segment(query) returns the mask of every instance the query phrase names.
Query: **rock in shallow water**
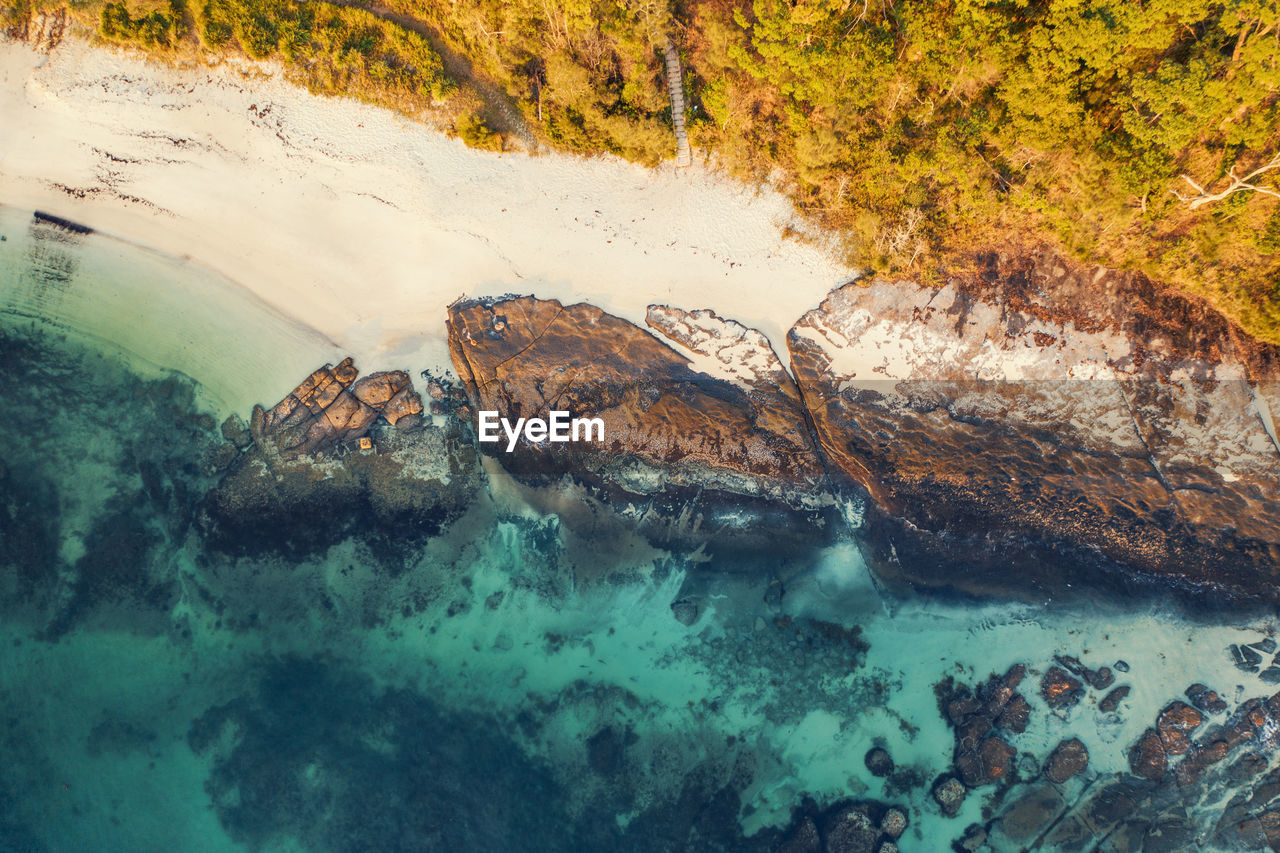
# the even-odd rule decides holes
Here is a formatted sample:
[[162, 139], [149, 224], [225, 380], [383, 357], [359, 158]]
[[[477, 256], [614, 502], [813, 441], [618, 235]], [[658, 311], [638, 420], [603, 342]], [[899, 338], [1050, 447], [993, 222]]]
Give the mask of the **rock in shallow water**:
[[965, 786], [957, 778], [950, 776], [944, 776], [937, 781], [932, 790], [932, 797], [939, 806], [946, 817], [954, 817], [959, 813], [967, 793]]
[[1083, 742], [1076, 738], [1071, 738], [1058, 744], [1048, 758], [1045, 767], [1045, 775], [1051, 781], [1060, 784], [1085, 771], [1088, 764], [1089, 756], [1088, 751]]
[[867, 752], [864, 758], [865, 765], [871, 774], [879, 778], [889, 777], [894, 771], [895, 766], [892, 758], [886, 750], [879, 747], [875, 747]]
[[1167, 757], [1160, 734], [1154, 729], [1147, 729], [1131, 750], [1129, 756], [1130, 771], [1135, 775], [1150, 780], [1158, 780], [1164, 776], [1168, 767]]
[[1127, 697], [1131, 690], [1130, 686], [1126, 685], [1122, 685], [1114, 689], [1105, 695], [1100, 701], [1098, 706], [1100, 710], [1106, 713], [1111, 713], [1118, 709], [1121, 702]]
[[1046, 672], [1041, 681], [1040, 694], [1051, 709], [1063, 709], [1072, 707], [1078, 703], [1084, 694], [1083, 686], [1081, 681], [1071, 676], [1063, 669], [1057, 666], [1053, 666]]

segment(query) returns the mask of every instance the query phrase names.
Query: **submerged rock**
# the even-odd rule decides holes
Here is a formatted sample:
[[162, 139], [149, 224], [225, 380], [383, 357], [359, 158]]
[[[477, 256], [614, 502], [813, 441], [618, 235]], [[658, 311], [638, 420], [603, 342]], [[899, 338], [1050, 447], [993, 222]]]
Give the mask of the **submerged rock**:
[[1262, 654], [1246, 645], [1231, 645], [1228, 650], [1236, 667], [1244, 672], [1258, 672], [1262, 659]]
[[881, 834], [880, 830], [873, 822], [866, 809], [850, 805], [829, 814], [823, 828], [825, 850], [843, 853], [874, 853]]
[[879, 778], [886, 778], [894, 772], [895, 766], [893, 759], [885, 749], [876, 747], [868, 751], [864, 758], [865, 765], [871, 774]]
[[1017, 663], [1003, 675], [992, 675], [974, 691], [949, 679], [936, 686], [935, 691], [944, 716], [954, 728], [955, 746], [953, 760], [956, 772], [966, 787], [976, 788], [1010, 779], [1013, 774], [1016, 751], [1001, 734], [999, 730], [1016, 733], [1026, 730], [1030, 709], [1025, 700], [1016, 690], [1025, 676], [1026, 667]]
[[1057, 666], [1053, 666], [1046, 672], [1041, 681], [1040, 692], [1042, 697], [1051, 709], [1063, 709], [1072, 707], [1078, 703], [1082, 697], [1084, 692], [1082, 682], [1071, 676], [1064, 670]]
[[1089, 757], [1088, 751], [1083, 742], [1076, 738], [1071, 738], [1058, 744], [1048, 758], [1044, 769], [1045, 775], [1050, 781], [1060, 784], [1081, 773], [1087, 768]]
[[967, 794], [967, 789], [959, 780], [952, 776], [944, 776], [935, 782], [931, 793], [933, 798], [937, 803], [946, 817], [954, 817], [958, 814]]
[[812, 800], [806, 799], [780, 844], [775, 849], [775, 853], [880, 853], [904, 832], [909, 822], [906, 812], [901, 808], [876, 801], [840, 801], [819, 812]]
[[1166, 755], [1182, 755], [1190, 749], [1191, 743], [1189, 734], [1203, 722], [1203, 715], [1196, 709], [1180, 701], [1175, 701], [1166, 707], [1160, 714], [1157, 721], [1157, 727]]
[[1196, 683], [1191, 685], [1186, 689], [1185, 694], [1191, 702], [1194, 707], [1201, 711], [1214, 714], [1225, 712], [1228, 706], [1221, 698], [1217, 692], [1210, 689], [1207, 685]]
[[1159, 780], [1167, 773], [1168, 762], [1162, 739], [1156, 729], [1147, 729], [1129, 752], [1129, 763], [1131, 772], [1136, 776], [1151, 780]]
[[1110, 713], [1117, 710], [1121, 702], [1127, 697], [1131, 690], [1130, 686], [1126, 685], [1122, 685], [1112, 690], [1103, 697], [1098, 706], [1100, 710], [1106, 713]]
[[482, 480], [473, 445], [464, 435], [442, 428], [405, 431], [384, 427], [369, 452], [348, 453], [340, 457], [295, 453], [286, 456], [258, 446], [242, 454], [204, 498], [199, 517], [200, 527], [211, 547], [234, 554], [283, 553], [298, 556], [319, 552], [354, 534], [384, 542], [386, 552], [412, 551], [423, 536], [432, 536], [464, 513], [480, 491]]

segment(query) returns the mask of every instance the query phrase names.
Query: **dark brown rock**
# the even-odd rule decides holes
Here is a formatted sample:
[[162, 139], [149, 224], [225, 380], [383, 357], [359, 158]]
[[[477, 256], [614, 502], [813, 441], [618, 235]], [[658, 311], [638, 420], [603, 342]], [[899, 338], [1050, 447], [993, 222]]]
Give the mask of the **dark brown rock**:
[[1113, 685], [1116, 679], [1114, 673], [1109, 667], [1103, 666], [1096, 670], [1088, 670], [1086, 673], [1086, 681], [1093, 689], [1101, 691], [1105, 690]]
[[1115, 688], [1105, 695], [1098, 705], [1099, 709], [1104, 712], [1109, 713], [1116, 711], [1121, 703], [1131, 691], [1130, 685], [1122, 685]]
[[980, 700], [966, 691], [959, 694], [947, 704], [947, 717], [954, 726], [960, 726], [966, 723], [970, 718], [983, 712], [984, 706]]
[[1147, 729], [1130, 751], [1129, 758], [1130, 769], [1134, 775], [1151, 780], [1158, 780], [1166, 774], [1168, 764], [1167, 758], [1160, 735], [1155, 729]]
[[1021, 733], [1026, 731], [1029, 721], [1032, 706], [1019, 694], [1015, 694], [1001, 712], [996, 722], [997, 727], [1012, 733]]
[[[533, 443], [522, 440], [512, 454], [488, 444], [483, 447], [522, 482], [537, 485], [559, 481], [566, 474], [630, 505], [657, 498], [667, 502], [661, 527], [648, 531], [666, 544], [682, 535], [670, 519], [681, 515], [680, 501], [702, 500], [688, 515], [709, 529], [725, 529], [720, 546], [747, 549], [774, 546], [780, 537], [817, 538], [828, 535], [824, 520], [830, 512], [812, 509], [813, 498], [825, 490], [825, 474], [809, 432], [800, 393], [762, 335], [706, 312], [684, 312], [662, 306], [650, 307], [649, 324], [673, 344], [669, 346], [652, 333], [590, 305], [522, 297], [486, 302], [461, 302], [451, 307], [448, 320], [451, 358], [476, 410], [494, 410], [503, 417], [544, 416], [553, 409], [603, 420], [604, 442]], [[724, 367], [708, 375], [690, 366], [703, 359]], [[719, 497], [736, 522], [715, 522]], [[767, 524], [740, 521], [747, 516], [770, 520]], [[750, 359], [739, 360], [739, 350], [750, 351]]]
[[1006, 779], [1011, 775], [1013, 767], [1013, 761], [1017, 754], [1015, 749], [999, 736], [991, 735], [983, 740], [979, 752], [982, 760], [983, 774], [983, 783], [994, 783]]
[[1195, 708], [1206, 713], [1217, 714], [1225, 712], [1227, 708], [1226, 702], [1214, 691], [1204, 684], [1196, 683], [1188, 687], [1185, 694]]
[[1060, 784], [1081, 773], [1087, 768], [1089, 757], [1087, 749], [1079, 739], [1074, 738], [1060, 742], [1047, 759], [1044, 772], [1049, 780]]
[[1041, 681], [1040, 694], [1050, 708], [1055, 709], [1062, 709], [1071, 707], [1077, 704], [1084, 694], [1083, 684], [1080, 680], [1071, 676], [1061, 667], [1053, 666], [1046, 672]]
[[1198, 710], [1180, 701], [1175, 701], [1169, 705], [1160, 713], [1157, 723], [1157, 728], [1166, 754], [1171, 756], [1185, 754], [1191, 747], [1190, 733], [1203, 723], [1203, 716]]
[[895, 766], [893, 759], [885, 749], [878, 747], [874, 747], [865, 754], [864, 763], [873, 776], [884, 778], [889, 776], [894, 772]]

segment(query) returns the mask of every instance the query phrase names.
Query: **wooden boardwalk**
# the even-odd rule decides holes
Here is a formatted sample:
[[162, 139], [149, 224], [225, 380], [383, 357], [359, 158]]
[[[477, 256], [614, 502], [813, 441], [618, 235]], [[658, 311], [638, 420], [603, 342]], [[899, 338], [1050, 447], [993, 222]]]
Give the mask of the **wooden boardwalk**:
[[676, 167], [686, 167], [692, 165], [692, 156], [686, 130], [686, 120], [682, 76], [678, 53], [671, 41], [667, 39], [664, 47], [667, 80], [671, 105], [673, 123], [677, 144]]

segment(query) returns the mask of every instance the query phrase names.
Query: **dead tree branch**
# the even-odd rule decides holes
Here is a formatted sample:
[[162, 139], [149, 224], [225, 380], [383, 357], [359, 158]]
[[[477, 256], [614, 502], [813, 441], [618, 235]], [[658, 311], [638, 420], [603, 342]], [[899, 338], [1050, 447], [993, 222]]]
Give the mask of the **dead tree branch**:
[[1230, 186], [1220, 192], [1212, 193], [1186, 175], [1181, 176], [1198, 195], [1187, 197], [1175, 190], [1170, 190], [1179, 200], [1188, 203], [1189, 209], [1195, 209], [1206, 204], [1223, 200], [1236, 192], [1252, 191], [1280, 198], [1280, 189], [1258, 185], [1252, 182], [1260, 176], [1272, 170], [1280, 168], [1280, 152], [1265, 165], [1242, 177], [1235, 175], [1235, 165], [1229, 169], [1228, 176], [1231, 180]]

